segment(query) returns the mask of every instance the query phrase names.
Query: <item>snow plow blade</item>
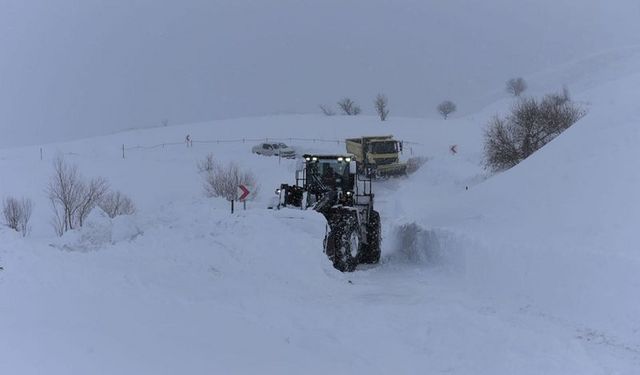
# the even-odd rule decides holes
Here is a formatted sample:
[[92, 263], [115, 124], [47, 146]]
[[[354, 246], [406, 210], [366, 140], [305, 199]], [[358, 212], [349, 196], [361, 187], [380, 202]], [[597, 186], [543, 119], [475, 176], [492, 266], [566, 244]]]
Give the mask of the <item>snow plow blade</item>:
[[407, 164], [403, 163], [402, 164], [384, 165], [379, 165], [374, 171], [374, 176], [379, 177], [392, 177], [403, 176], [407, 174]]

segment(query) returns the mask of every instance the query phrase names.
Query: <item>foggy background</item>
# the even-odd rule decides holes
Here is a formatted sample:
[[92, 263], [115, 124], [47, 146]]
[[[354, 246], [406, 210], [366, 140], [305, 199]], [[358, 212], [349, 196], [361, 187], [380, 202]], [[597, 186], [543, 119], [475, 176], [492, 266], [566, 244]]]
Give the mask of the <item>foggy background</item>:
[[373, 113], [371, 102], [379, 91], [389, 96], [391, 116], [436, 117], [434, 108], [443, 98], [457, 101], [459, 114], [474, 112], [502, 91], [505, 79], [534, 72], [595, 52], [640, 43], [640, 0], [599, 1], [595, 0], [340, 0], [306, 1], [194, 0], [172, 1], [148, 0], [0, 0], [0, 147], [61, 140], [108, 133], [128, 128], [159, 126], [164, 119], [173, 124], [232, 117], [290, 113], [317, 113], [319, 103], [332, 105], [345, 95], [354, 98], [368, 115]]

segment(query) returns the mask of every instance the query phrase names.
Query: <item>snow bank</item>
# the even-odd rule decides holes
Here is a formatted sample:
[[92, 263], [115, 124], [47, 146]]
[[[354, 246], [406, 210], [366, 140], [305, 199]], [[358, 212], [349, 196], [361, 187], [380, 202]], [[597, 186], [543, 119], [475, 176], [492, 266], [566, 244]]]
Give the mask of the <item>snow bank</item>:
[[[607, 79], [598, 83], [589, 82], [589, 89], [575, 94], [576, 99], [590, 103], [588, 115], [551, 143], [516, 167], [466, 191], [458, 181], [447, 188], [456, 190], [445, 203], [428, 199], [430, 207], [421, 206], [426, 213], [420, 215], [417, 208], [404, 210], [412, 217], [421, 217], [414, 232], [420, 233], [424, 255], [450, 253], [448, 268], [460, 269], [469, 289], [504, 301], [509, 300], [522, 305], [530, 305], [552, 316], [602, 332], [607, 332], [608, 340], [640, 350], [640, 304], [636, 298], [640, 285], [640, 247], [638, 243], [637, 227], [640, 222], [640, 169], [634, 166], [640, 158], [640, 109], [637, 105], [637, 89], [640, 85], [640, 54], [636, 53], [629, 60], [616, 62], [616, 66], [627, 66], [614, 79], [608, 70]], [[432, 183], [434, 170], [424, 170], [416, 176], [425, 187]], [[418, 190], [415, 185], [399, 190], [399, 196]]]
[[143, 233], [133, 216], [118, 216], [112, 219], [103, 211], [99, 208], [95, 208], [85, 220], [83, 227], [67, 232], [58, 240], [51, 244], [52, 246], [60, 249], [83, 252], [100, 250], [110, 245], [114, 245], [121, 242], [128, 242], [134, 240]]

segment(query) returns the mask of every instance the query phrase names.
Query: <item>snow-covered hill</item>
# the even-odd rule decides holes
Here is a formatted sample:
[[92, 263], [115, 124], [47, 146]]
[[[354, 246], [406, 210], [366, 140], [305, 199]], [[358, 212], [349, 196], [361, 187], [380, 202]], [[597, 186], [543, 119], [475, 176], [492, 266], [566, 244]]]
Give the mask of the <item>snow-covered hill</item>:
[[[589, 115], [538, 153], [510, 171], [489, 178], [480, 165], [483, 127], [491, 116], [509, 107], [511, 99], [502, 99], [473, 116], [444, 121], [398, 118], [382, 123], [371, 117], [285, 116], [241, 119], [134, 131], [61, 144], [0, 150], [0, 195], [28, 196], [34, 200], [33, 236], [23, 239], [3, 228], [0, 232], [0, 373], [116, 373], [306, 373], [601, 374], [633, 374], [640, 371], [640, 304], [635, 297], [640, 286], [640, 250], [634, 235], [640, 216], [638, 153], [640, 110], [636, 105], [640, 81], [640, 53], [627, 50], [575, 62], [585, 69], [573, 79], [564, 68], [542, 74], [531, 84], [542, 93], [568, 84], [575, 99], [589, 106]], [[392, 134], [408, 142], [404, 156], [427, 156], [425, 167], [407, 178], [376, 183], [377, 205], [383, 217], [383, 263], [345, 275], [333, 269], [321, 250], [325, 227], [321, 215], [295, 210], [267, 211], [266, 206], [279, 182], [292, 182], [297, 162], [251, 155], [252, 138], [279, 138], [306, 152], [342, 152], [344, 146], [335, 140], [366, 134]], [[49, 225], [50, 211], [44, 190], [52, 170], [51, 161], [59, 152], [88, 176], [103, 176], [138, 203], [137, 215], [110, 220], [95, 213], [83, 230], [56, 239]], [[220, 161], [234, 161], [255, 173], [261, 186], [257, 200], [231, 216], [226, 201], [204, 198], [195, 163], [211, 152]], [[181, 143], [187, 133], [195, 140], [193, 148]], [[456, 143], [460, 152], [453, 156], [448, 148]]]

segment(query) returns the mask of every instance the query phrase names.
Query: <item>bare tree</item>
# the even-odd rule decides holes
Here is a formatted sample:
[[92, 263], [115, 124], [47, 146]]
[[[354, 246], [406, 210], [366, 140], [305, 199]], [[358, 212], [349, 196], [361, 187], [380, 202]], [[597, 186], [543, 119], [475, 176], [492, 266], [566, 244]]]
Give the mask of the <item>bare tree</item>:
[[354, 116], [359, 114], [361, 113], [361, 109], [352, 99], [348, 98], [344, 98], [337, 103], [337, 104], [341, 111], [342, 111], [343, 115], [350, 115]]
[[51, 179], [47, 190], [50, 201], [55, 214], [53, 224], [56, 230], [59, 235], [74, 228], [74, 215], [80, 203], [84, 185], [81, 180], [77, 167], [74, 165], [68, 165], [60, 155], [54, 161], [54, 174]]
[[506, 91], [512, 95], [516, 97], [519, 97], [527, 88], [527, 84], [525, 80], [521, 77], [517, 77], [519, 78], [513, 78], [509, 79], [506, 83]]
[[136, 211], [135, 205], [131, 199], [127, 196], [118, 191], [107, 193], [97, 205], [111, 218], [121, 215], [133, 215]]
[[324, 115], [329, 116], [334, 116], [336, 113], [332, 108], [326, 105], [319, 105], [319, 107]]
[[388, 99], [385, 95], [381, 94], [378, 94], [374, 102], [375, 109], [381, 121], [385, 121], [387, 118], [389, 113], [388, 104]]
[[495, 117], [490, 123], [485, 135], [485, 165], [494, 171], [509, 169], [528, 157], [563, 132], [586, 114], [584, 109], [569, 99], [567, 92], [561, 94], [552, 94], [545, 96], [541, 101], [531, 98], [520, 99], [513, 107], [509, 116], [504, 118]]
[[457, 110], [457, 107], [455, 103], [449, 100], [445, 100], [437, 106], [437, 108], [438, 112], [442, 115], [445, 120], [447, 119], [449, 115]]
[[54, 161], [54, 175], [52, 176], [48, 186], [47, 191], [54, 213], [52, 224], [57, 234], [61, 235], [65, 232], [82, 226], [84, 221], [91, 211], [105, 195], [108, 190], [108, 183], [102, 178], [95, 178], [86, 183], [78, 171], [77, 166], [67, 164], [62, 157], [58, 156]]
[[239, 185], [251, 186], [253, 190], [251, 195], [252, 199], [257, 194], [258, 188], [255, 177], [250, 171], [242, 171], [236, 163], [231, 162], [225, 166], [217, 164], [215, 164], [213, 169], [205, 174], [204, 185], [204, 189], [206, 197], [222, 197], [228, 200], [235, 200], [237, 197], [237, 190]]
[[8, 227], [19, 232], [24, 236], [27, 236], [30, 231], [30, 226], [29, 224], [32, 213], [33, 205], [31, 200], [23, 198], [19, 200], [13, 197], [8, 197], [3, 202], [3, 209], [2, 211], [5, 223]]

